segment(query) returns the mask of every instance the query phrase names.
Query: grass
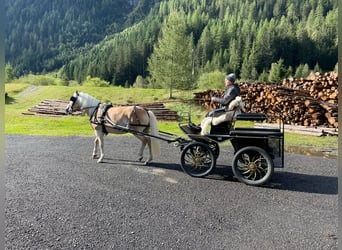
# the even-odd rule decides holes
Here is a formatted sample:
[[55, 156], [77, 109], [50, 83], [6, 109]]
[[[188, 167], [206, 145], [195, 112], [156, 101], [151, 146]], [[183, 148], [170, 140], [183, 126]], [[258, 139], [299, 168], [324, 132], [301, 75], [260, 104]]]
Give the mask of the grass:
[[[59, 136], [68, 136], [72, 135], [83, 136], [89, 136], [94, 134], [89, 126], [88, 116], [76, 116], [78, 117], [69, 116], [54, 118], [55, 117], [30, 116], [21, 114], [46, 99], [59, 99], [68, 100], [77, 88], [72, 87], [58, 86], [40, 86], [38, 87], [27, 84], [6, 84], [5, 89], [8, 94], [5, 110], [5, 134], [12, 134], [46, 135]], [[135, 88], [127, 89], [119, 87], [86, 87], [78, 86], [77, 90], [89, 93], [96, 98], [104, 102], [111, 102], [114, 104], [136, 103], [168, 101], [168, 91], [155, 89], [137, 89]], [[160, 130], [167, 131], [177, 134], [182, 134], [176, 122], [160, 121], [159, 126]], [[173, 100], [165, 106], [174, 107], [175, 110], [182, 111], [187, 108], [183, 103], [182, 107], [177, 100]], [[174, 96], [183, 101], [187, 99], [188, 94], [180, 91], [175, 91]]]
[[[93, 131], [89, 128], [88, 116], [67, 116], [59, 118], [21, 115], [22, 113], [46, 99], [61, 99], [68, 100], [75, 90], [76, 87], [56, 86], [33, 86], [29, 84], [5, 84], [5, 91], [9, 94], [6, 100], [5, 115], [5, 134], [37, 135], [62, 136], [93, 136]], [[180, 112], [188, 112], [190, 109], [193, 123], [199, 123], [206, 111], [202, 108], [190, 101], [192, 94], [187, 91], [177, 91], [173, 92], [174, 100], [170, 101], [168, 90], [154, 89], [146, 89], [132, 88], [128, 89], [120, 87], [92, 87], [76, 86], [77, 90], [89, 93], [103, 102], [111, 102], [115, 104], [155, 102], [164, 102], [167, 107]], [[285, 147], [308, 147], [332, 151], [337, 150], [337, 137], [319, 137], [295, 134], [291, 133], [285, 133]], [[159, 121], [159, 130], [164, 131], [182, 136], [185, 136], [178, 127], [178, 123], [171, 121]], [[252, 127], [253, 123], [245, 123], [244, 126]]]

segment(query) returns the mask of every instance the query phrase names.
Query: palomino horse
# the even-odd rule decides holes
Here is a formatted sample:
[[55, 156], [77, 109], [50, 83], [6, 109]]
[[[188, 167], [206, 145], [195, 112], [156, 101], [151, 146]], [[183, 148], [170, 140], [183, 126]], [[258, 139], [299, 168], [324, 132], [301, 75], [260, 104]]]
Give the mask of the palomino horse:
[[[65, 111], [70, 114], [74, 111], [86, 111], [90, 118], [90, 126], [94, 129], [96, 137], [94, 143], [94, 147], [92, 156], [95, 160], [97, 156], [98, 146], [100, 150], [100, 155], [97, 162], [99, 163], [103, 162], [104, 154], [104, 135], [108, 133], [119, 134], [124, 134], [129, 132], [125, 129], [131, 130], [133, 135], [137, 137], [142, 143], [138, 154], [140, 162], [143, 158], [143, 152], [146, 145], [148, 143], [149, 151], [149, 157], [145, 162], [146, 165], [152, 160], [154, 156], [158, 156], [160, 153], [160, 147], [158, 139], [153, 137], [158, 135], [157, 119], [156, 118], [152, 111], [149, 111], [139, 106], [124, 106], [114, 107], [110, 106], [105, 109], [106, 105], [101, 104], [101, 102], [88, 94], [76, 91], [70, 99], [70, 101]], [[151, 134], [152, 137], [146, 136], [142, 133]], [[137, 130], [137, 134], [133, 133]]]

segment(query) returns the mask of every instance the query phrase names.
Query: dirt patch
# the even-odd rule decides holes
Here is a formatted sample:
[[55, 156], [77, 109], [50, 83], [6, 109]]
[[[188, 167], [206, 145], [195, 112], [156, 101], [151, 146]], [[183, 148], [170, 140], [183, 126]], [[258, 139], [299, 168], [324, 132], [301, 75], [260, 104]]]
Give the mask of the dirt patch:
[[32, 86], [27, 88], [19, 94], [17, 98], [21, 98], [29, 95], [33, 93], [42, 87], [40, 86]]

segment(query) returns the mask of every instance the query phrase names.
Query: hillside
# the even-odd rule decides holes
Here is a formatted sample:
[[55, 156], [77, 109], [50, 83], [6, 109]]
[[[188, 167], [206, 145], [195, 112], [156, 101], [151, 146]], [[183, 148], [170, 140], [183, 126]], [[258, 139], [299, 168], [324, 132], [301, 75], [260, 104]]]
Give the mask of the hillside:
[[116, 0], [114, 1], [102, 0], [93, 1], [89, 0], [5, 0], [5, 8], [7, 24], [6, 27], [6, 62], [11, 63], [17, 76], [30, 72], [37, 73], [52, 71], [58, 69], [71, 60], [83, 52], [88, 50], [95, 44], [99, 42], [109, 35], [117, 33], [139, 21], [147, 14], [151, 6], [158, 0]]
[[194, 43], [196, 76], [215, 70], [226, 72], [234, 71], [242, 79], [255, 80], [270, 70], [272, 64], [282, 59], [286, 70], [294, 75], [298, 67], [305, 64], [312, 69], [317, 66], [323, 71], [333, 70], [337, 62], [337, 0], [305, 0], [301, 1], [291, 0], [258, 1], [224, 0], [213, 1], [201, 0], [170, 0], [166, 1], [150, 0], [137, 0], [133, 1], [119, 0], [114, 1], [104, 0], [98, 1], [42, 0], [6, 0], [6, 10], [8, 23], [6, 39], [6, 61], [11, 63], [17, 76], [31, 71], [35, 73], [55, 70], [63, 67], [62, 76], [82, 82], [88, 75], [99, 77], [115, 85], [132, 85], [140, 74], [144, 79], [149, 76], [147, 60], [153, 51], [163, 22], [170, 12], [177, 12], [185, 21], [187, 28], [187, 36], [191, 36]]

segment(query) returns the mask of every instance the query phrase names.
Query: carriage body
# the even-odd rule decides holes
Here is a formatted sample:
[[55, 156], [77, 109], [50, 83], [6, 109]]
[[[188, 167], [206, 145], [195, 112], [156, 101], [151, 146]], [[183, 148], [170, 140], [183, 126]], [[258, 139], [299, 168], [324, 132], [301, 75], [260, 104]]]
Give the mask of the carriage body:
[[210, 174], [216, 165], [216, 160], [220, 154], [219, 144], [225, 141], [229, 140], [234, 148], [234, 155], [232, 161], [232, 167], [235, 177], [240, 181], [250, 185], [261, 185], [269, 182], [273, 174], [275, 168], [284, 168], [284, 124], [282, 120], [278, 118], [278, 128], [256, 128], [242, 127], [238, 125], [238, 121], [266, 121], [268, 117], [263, 114], [253, 114], [245, 113], [237, 115], [231, 122], [224, 122], [212, 127], [209, 134], [203, 136], [199, 134], [200, 129], [191, 122], [191, 116], [189, 113], [184, 119], [179, 122], [179, 128], [193, 141], [182, 148], [181, 161], [182, 169], [191, 176], [200, 177]]

